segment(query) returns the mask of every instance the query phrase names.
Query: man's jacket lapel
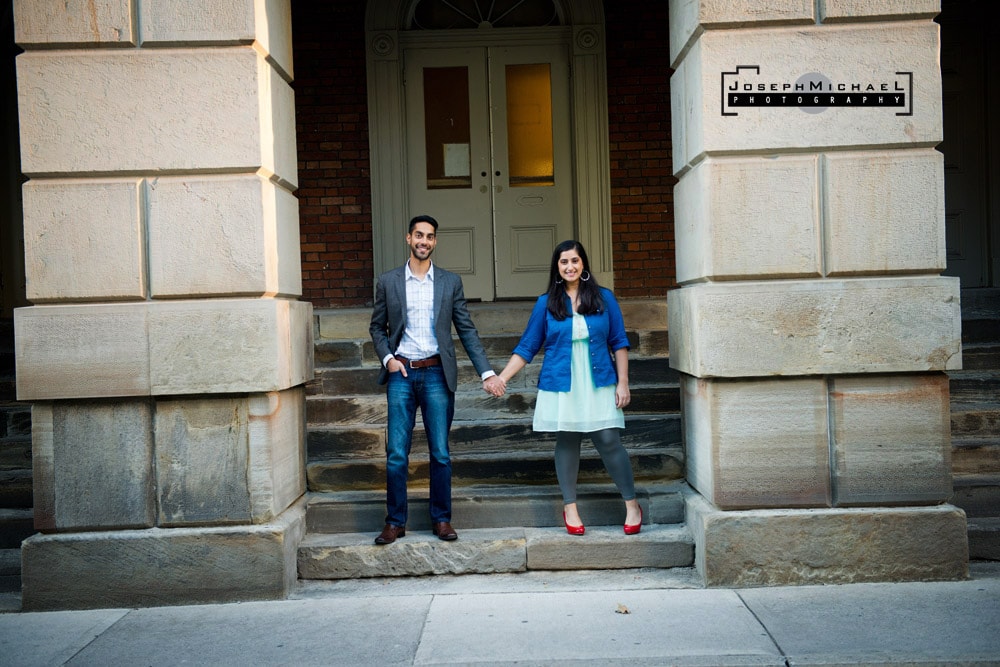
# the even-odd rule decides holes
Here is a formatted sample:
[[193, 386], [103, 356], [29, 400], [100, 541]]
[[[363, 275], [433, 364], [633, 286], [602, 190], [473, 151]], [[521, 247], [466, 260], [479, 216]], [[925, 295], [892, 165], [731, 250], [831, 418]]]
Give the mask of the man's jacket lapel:
[[394, 281], [393, 288], [395, 292], [395, 297], [394, 302], [398, 304], [399, 312], [397, 313], [399, 318], [398, 321], [403, 325], [398, 329], [401, 331], [405, 330], [407, 319], [406, 278], [405, 265], [399, 268], [398, 279]]
[[433, 316], [433, 321], [435, 325], [440, 321], [440, 317], [444, 291], [444, 282], [442, 273], [436, 270], [434, 279]]

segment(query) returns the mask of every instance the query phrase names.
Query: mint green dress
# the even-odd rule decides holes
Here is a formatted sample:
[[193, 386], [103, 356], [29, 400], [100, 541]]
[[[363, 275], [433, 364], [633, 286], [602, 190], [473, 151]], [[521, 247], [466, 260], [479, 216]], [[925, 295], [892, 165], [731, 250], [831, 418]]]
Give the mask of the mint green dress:
[[573, 326], [571, 358], [571, 390], [565, 393], [538, 389], [532, 429], [541, 432], [569, 431], [588, 433], [609, 428], [624, 428], [624, 412], [615, 405], [615, 384], [596, 388], [592, 378], [590, 360], [589, 333], [584, 315], [574, 313], [572, 322]]

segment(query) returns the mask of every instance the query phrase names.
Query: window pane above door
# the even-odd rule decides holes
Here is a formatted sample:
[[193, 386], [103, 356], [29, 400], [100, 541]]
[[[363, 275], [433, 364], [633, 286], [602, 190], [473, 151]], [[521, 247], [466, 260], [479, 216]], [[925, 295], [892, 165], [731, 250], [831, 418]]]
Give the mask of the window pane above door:
[[510, 187], [534, 187], [554, 185], [553, 133], [552, 116], [551, 72], [549, 63], [506, 65], [506, 86], [509, 176]]
[[424, 110], [424, 128], [426, 152], [426, 176], [428, 189], [471, 189], [469, 86], [467, 67], [445, 67], [441, 68], [423, 68]]
[[501, 28], [560, 25], [562, 21], [558, 10], [553, 0], [420, 0], [413, 9], [410, 29], [419, 30], [448, 29]]

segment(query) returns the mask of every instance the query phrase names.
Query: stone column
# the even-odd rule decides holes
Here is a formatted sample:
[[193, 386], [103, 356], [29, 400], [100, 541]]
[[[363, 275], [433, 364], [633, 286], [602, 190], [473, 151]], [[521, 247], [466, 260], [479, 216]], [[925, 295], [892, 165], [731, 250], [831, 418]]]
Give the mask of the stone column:
[[[700, 570], [709, 586], [960, 578], [968, 573], [965, 515], [952, 505], [948, 371], [961, 367], [959, 280], [938, 275], [945, 269], [943, 157], [934, 147], [943, 139], [936, 0], [873, 3], [866, 0], [786, 0], [768, 3], [695, 1], [671, 3], [672, 110], [678, 280], [682, 286], [668, 298], [671, 365], [681, 371], [688, 482], [700, 493], [688, 505]], [[780, 106], [778, 97], [832, 93], [856, 93], [848, 105]], [[877, 95], [900, 96], [901, 106], [869, 106]], [[757, 106], [737, 106], [753, 94]]]
[[295, 298], [301, 294], [292, 66], [289, 0], [236, 1], [118, 0], [96, 3], [73, 0], [14, 0], [16, 40], [25, 51], [17, 59], [24, 202], [27, 296], [33, 305], [15, 312], [18, 399], [32, 401], [36, 535], [22, 544], [24, 609], [136, 606], [283, 597], [296, 578], [295, 551], [304, 530], [304, 384], [312, 374], [311, 305]]

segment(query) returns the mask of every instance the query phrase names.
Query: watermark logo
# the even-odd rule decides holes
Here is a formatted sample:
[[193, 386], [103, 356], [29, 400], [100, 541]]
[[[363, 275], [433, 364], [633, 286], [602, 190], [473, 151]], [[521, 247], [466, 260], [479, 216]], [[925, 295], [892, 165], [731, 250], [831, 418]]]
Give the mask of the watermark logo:
[[810, 72], [802, 75], [793, 81], [762, 75], [760, 65], [737, 66], [733, 72], [721, 72], [721, 116], [738, 116], [741, 111], [752, 108], [778, 108], [795, 107], [806, 113], [818, 115], [831, 107], [844, 108], [882, 108], [894, 110], [896, 116], [913, 116], [913, 72], [897, 72], [883, 80], [849, 81], [837, 81], [819, 72]]

